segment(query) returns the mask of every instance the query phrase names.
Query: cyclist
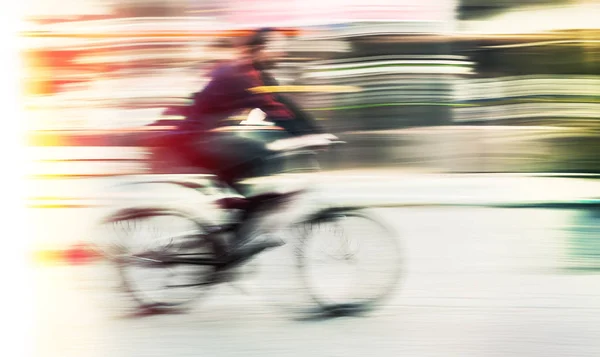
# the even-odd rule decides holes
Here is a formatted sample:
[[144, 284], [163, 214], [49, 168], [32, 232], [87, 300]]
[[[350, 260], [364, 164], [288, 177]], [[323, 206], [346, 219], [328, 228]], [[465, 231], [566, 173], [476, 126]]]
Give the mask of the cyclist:
[[[192, 155], [199, 164], [212, 170], [217, 176], [245, 197], [245, 193], [237, 184], [244, 178], [268, 174], [265, 158], [273, 156], [274, 152], [263, 142], [243, 137], [230, 133], [215, 131], [223, 119], [245, 110], [260, 109], [265, 113], [267, 119], [300, 140], [312, 140], [326, 145], [328, 140], [335, 140], [334, 136], [324, 133], [311, 116], [303, 111], [290, 99], [282, 95], [251, 91], [257, 87], [278, 85], [268, 72], [284, 54], [283, 48], [272, 38], [280, 34], [275, 29], [265, 28], [256, 31], [241, 43], [240, 57], [222, 64], [211, 72], [211, 79], [202, 91], [194, 94], [193, 101], [186, 118], [181, 125], [181, 129], [194, 133], [187, 146]], [[242, 237], [239, 229], [233, 254], [242, 257], [255, 254], [263, 250], [281, 245], [281, 240], [270, 236], [254, 237]], [[248, 218], [258, 204], [250, 199], [244, 217]]]

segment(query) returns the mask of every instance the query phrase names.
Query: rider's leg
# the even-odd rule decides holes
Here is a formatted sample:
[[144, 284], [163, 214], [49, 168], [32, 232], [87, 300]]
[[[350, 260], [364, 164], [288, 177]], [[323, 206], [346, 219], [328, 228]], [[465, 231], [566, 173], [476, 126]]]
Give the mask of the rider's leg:
[[[219, 133], [204, 140], [202, 145], [203, 155], [208, 155], [215, 158], [213, 168], [221, 179], [246, 197], [247, 191], [239, 185], [240, 181], [247, 178], [269, 174], [269, 169], [266, 165], [268, 157], [274, 154], [264, 146], [263, 142], [242, 137], [234, 134]], [[263, 203], [250, 197], [248, 206], [243, 215], [243, 219], [238, 228], [235, 241], [234, 254], [241, 257], [251, 255], [263, 250], [281, 245], [283, 241], [267, 236], [254, 236], [253, 218], [258, 212], [259, 206]]]
[[275, 153], [267, 149], [264, 142], [247, 138], [231, 135], [223, 135], [210, 142], [214, 156], [219, 158], [215, 170], [221, 179], [245, 196], [251, 195], [249, 191], [242, 185], [242, 181], [253, 178], [269, 176], [280, 171], [281, 167], [281, 163], [273, 157]]

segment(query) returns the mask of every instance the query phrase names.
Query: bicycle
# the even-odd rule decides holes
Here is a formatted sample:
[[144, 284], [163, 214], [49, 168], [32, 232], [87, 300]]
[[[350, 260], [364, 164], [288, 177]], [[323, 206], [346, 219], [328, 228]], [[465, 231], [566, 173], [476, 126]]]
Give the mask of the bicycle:
[[[186, 306], [218, 285], [226, 283], [233, 284], [240, 279], [239, 269], [255, 259], [256, 255], [244, 260], [230, 261], [228, 250], [233, 232], [239, 228], [238, 213], [247, 201], [219, 182], [213, 174], [192, 176], [176, 176], [160, 175], [144, 180], [135, 181], [128, 186], [145, 183], [164, 185], [186, 199], [199, 198], [206, 204], [197, 210], [177, 205], [147, 203], [118, 208], [101, 220], [100, 224], [136, 232], [127, 239], [118, 239], [97, 247], [118, 268], [124, 289], [140, 308], [168, 309]], [[372, 311], [389, 297], [402, 277], [402, 256], [397, 234], [362, 206], [340, 206], [330, 202], [319, 202], [319, 194], [311, 195], [309, 190], [288, 193], [264, 193], [260, 214], [253, 218], [259, 221], [248, 234], [275, 234], [285, 239], [287, 244], [274, 250], [285, 249], [291, 253], [291, 264], [297, 273], [306, 299], [312, 305], [309, 310], [322, 314], [352, 314]], [[323, 229], [333, 232], [333, 238], [338, 242], [324, 255], [338, 262], [358, 262], [360, 250], [377, 250], [365, 258], [370, 260], [383, 271], [364, 277], [365, 271], [354, 272], [355, 281], [348, 282], [344, 291], [331, 294], [325, 289], [343, 280], [338, 276], [331, 278], [324, 269], [318, 269], [312, 260], [316, 246], [327, 241], [323, 238], [317, 240], [316, 233]], [[288, 150], [281, 150], [281, 155], [289, 158], [312, 157], [313, 170], [318, 169], [317, 154], [327, 148], [305, 145]], [[136, 269], [165, 274], [167, 279], [155, 289], [144, 288], [142, 284], [149, 280], [135, 278], [133, 273]], [[361, 233], [361, 241], [353, 243], [346, 238], [348, 224], [354, 221], [359, 223], [351, 233]], [[147, 228], [140, 233], [136, 222], [158, 220], [156, 228]], [[291, 202], [302, 209], [300, 214], [293, 213], [285, 207]], [[210, 220], [203, 215], [208, 212], [216, 214]], [[164, 233], [158, 232], [167, 227], [174, 232]], [[298, 204], [303, 197], [308, 204]], [[311, 275], [316, 269], [317, 277]], [[325, 277], [324, 283], [317, 280]]]

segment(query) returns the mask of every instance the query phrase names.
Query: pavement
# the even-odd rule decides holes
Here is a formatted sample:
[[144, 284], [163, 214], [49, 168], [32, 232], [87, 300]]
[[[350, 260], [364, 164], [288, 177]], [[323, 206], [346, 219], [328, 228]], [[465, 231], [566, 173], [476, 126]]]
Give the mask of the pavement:
[[[411, 205], [475, 205], [484, 206], [507, 205], [580, 204], [596, 204], [600, 202], [600, 175], [543, 173], [539, 174], [452, 174], [392, 169], [364, 169], [362, 170], [339, 170], [319, 172], [306, 175], [291, 175], [259, 179], [249, 183], [267, 187], [275, 187], [283, 180], [292, 179], [308, 185], [333, 201], [351, 204], [378, 206]], [[99, 178], [29, 179], [29, 206], [33, 208], [54, 207], [92, 207], [102, 204], [102, 197], [112, 186], [141, 179], [146, 181], [148, 176], [138, 175]], [[159, 177], [202, 177], [202, 175], [172, 175]]]
[[[420, 206], [437, 207], [485, 207], [594, 209], [600, 204], [600, 180], [592, 176], [578, 175], [571, 177], [549, 174], [536, 176], [513, 174], [446, 174], [384, 169], [374, 170], [343, 170], [322, 172], [308, 176], [293, 177], [293, 185], [309, 186], [320, 201], [337, 205], [380, 207], [416, 207]], [[110, 193], [117, 184], [131, 182], [141, 178], [148, 180], [148, 176], [118, 176], [110, 178], [40, 180], [30, 180], [29, 220], [32, 228], [32, 250], [37, 251], [65, 249], [79, 243], [89, 241], [91, 232], [114, 198]], [[160, 189], [143, 187], [136, 191], [146, 202], [161, 203], [163, 198], [160, 194]], [[281, 178], [270, 177], [253, 184], [269, 188], [282, 183]], [[186, 200], [186, 192], [177, 192], [181, 200]], [[126, 190], [125, 194], [134, 194]]]
[[600, 355], [600, 274], [589, 267], [600, 258], [590, 256], [590, 246], [598, 232], [580, 230], [598, 221], [578, 210], [529, 208], [518, 209], [468, 207], [399, 207], [374, 210], [379, 217], [398, 231], [404, 254], [402, 280], [389, 302], [367, 316], [298, 321], [290, 312], [296, 301], [294, 292], [299, 283], [288, 260], [275, 251], [262, 255], [256, 262], [259, 271], [241, 283], [250, 294], [244, 295], [227, 285], [218, 288], [183, 314], [136, 315], [130, 301], [122, 294], [114, 271], [100, 262], [88, 265], [37, 267], [33, 269], [36, 291], [33, 342], [37, 357], [144, 356], [197, 356], [224, 357], [247, 356], [279, 357], [330, 356], [493, 357], [517, 356], [548, 357], [594, 357]]

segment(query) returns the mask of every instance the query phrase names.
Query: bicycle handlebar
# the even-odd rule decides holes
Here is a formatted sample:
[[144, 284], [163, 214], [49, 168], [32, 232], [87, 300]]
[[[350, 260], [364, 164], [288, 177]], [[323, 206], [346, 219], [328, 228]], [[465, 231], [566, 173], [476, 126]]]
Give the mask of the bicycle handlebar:
[[277, 140], [271, 143], [267, 144], [267, 148], [273, 151], [293, 151], [311, 149], [320, 149], [345, 144], [345, 142], [334, 137], [335, 139], [326, 138], [324, 135], [315, 135], [311, 136], [290, 138]]

